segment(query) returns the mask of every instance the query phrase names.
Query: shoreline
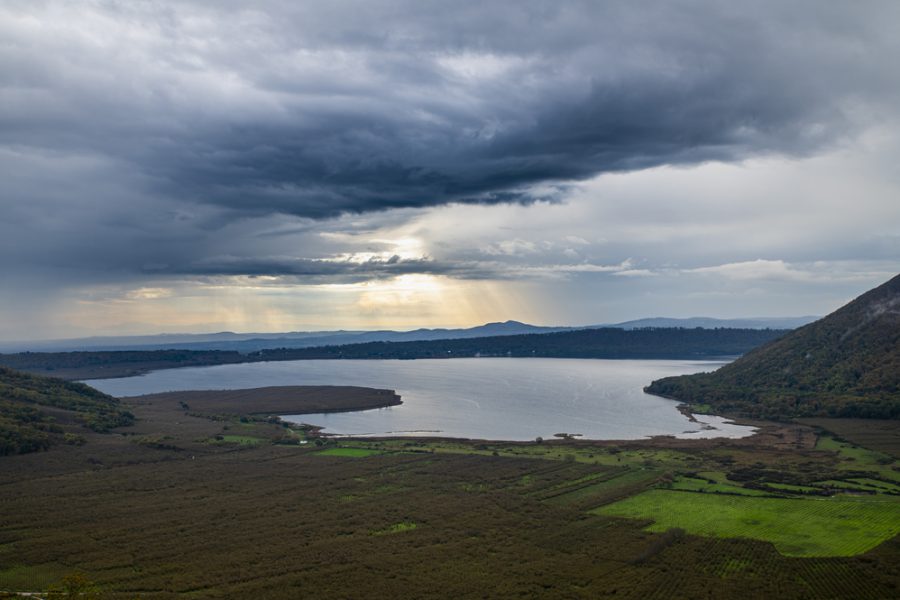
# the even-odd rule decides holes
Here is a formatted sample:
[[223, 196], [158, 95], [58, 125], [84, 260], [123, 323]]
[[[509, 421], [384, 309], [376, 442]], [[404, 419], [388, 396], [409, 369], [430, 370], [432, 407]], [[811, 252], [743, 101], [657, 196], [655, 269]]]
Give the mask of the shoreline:
[[[316, 437], [340, 440], [426, 440], [471, 443], [534, 444], [536, 439], [507, 439], [441, 435], [439, 431], [415, 431], [391, 433], [341, 433], [323, 432], [326, 426], [299, 419], [290, 419], [285, 417], [319, 414], [362, 412], [402, 405], [404, 401], [394, 390], [354, 386], [320, 385], [295, 385], [248, 388], [181, 390], [119, 397], [126, 403], [144, 405], [157, 403], [201, 415], [232, 415], [277, 417], [287, 423], [313, 430]], [[730, 442], [742, 444], [779, 425], [774, 423], [746, 420], [723, 415], [703, 415], [720, 419], [725, 423], [754, 428], [740, 438], [724, 434], [710, 437], [682, 437], [676, 433], [666, 433], [633, 438], [585, 438], [577, 434], [562, 434], [559, 440], [549, 436], [541, 439], [543, 443], [574, 443], [601, 446], [605, 445], [638, 444], [657, 446], [659, 442], [704, 447]], [[674, 407], [693, 424], [702, 425], [702, 429], [714, 430], [719, 429], [697, 419], [687, 404], [681, 403]], [[666, 400], [677, 402], [673, 399], [657, 395]]]
[[[393, 390], [355, 386], [315, 386], [280, 386], [219, 390], [186, 390], [122, 397], [123, 402], [146, 406], [155, 404], [199, 413], [256, 416], [262, 415], [275, 416], [353, 412], [386, 408], [403, 404], [402, 398]], [[769, 447], [810, 447], [814, 445], [816, 436], [814, 429], [808, 425], [795, 423], [780, 423], [716, 415], [738, 425], [754, 427], [756, 431], [744, 437], [679, 438], [674, 435], [658, 435], [633, 439], [570, 439], [545, 438], [539, 443], [552, 446], [661, 448], [710, 448], [726, 446], [736, 446], [752, 448]], [[287, 421], [293, 424], [307, 426], [314, 430], [316, 436], [329, 439], [371, 442], [399, 440], [422, 443], [448, 443], [524, 446], [535, 445], [536, 440], [512, 440], [454, 437], [435, 435], [349, 435], [321, 433], [322, 426], [310, 423]], [[680, 404], [678, 410], [688, 417], [689, 405]]]
[[[469, 445], [532, 446], [536, 444], [565, 447], [571, 446], [605, 448], [615, 447], [693, 449], [705, 449], [725, 447], [737, 447], [753, 449], [771, 448], [776, 449], [810, 449], [814, 447], [818, 436], [814, 427], [801, 423], [788, 423], [723, 417], [736, 424], [756, 428], [752, 434], [738, 438], [725, 436], [704, 438], [680, 438], [673, 435], [657, 435], [632, 439], [543, 438], [541, 442], [534, 440], [511, 440], [442, 436], [438, 435], [365, 435], [317, 433], [319, 437], [340, 441], [379, 442], [401, 441], [428, 444], [455, 443]], [[304, 423], [321, 432], [322, 427]]]
[[402, 398], [393, 390], [353, 386], [310, 385], [306, 386], [279, 386], [218, 390], [186, 390], [120, 397], [123, 402], [139, 405], [156, 404], [178, 406], [187, 411], [203, 413], [220, 413], [244, 415], [265, 415], [278, 416], [288, 414], [309, 414], [335, 412], [350, 412], [402, 405]]
[[160, 371], [176, 369], [212, 367], [241, 364], [300, 361], [415, 361], [477, 359], [539, 359], [620, 360], [654, 360], [721, 362], [731, 362], [740, 355], [671, 355], [662, 353], [658, 355], [635, 354], [631, 356], [618, 354], [607, 356], [517, 356], [495, 355], [470, 356], [464, 355], [417, 357], [319, 357], [281, 358], [273, 357], [262, 359], [249, 355], [243, 355], [239, 358], [231, 357], [219, 360], [207, 360], [195, 362], [173, 362], [153, 360], [67, 367], [59, 365], [42, 366], [10, 364], [0, 362], [0, 366], [4, 366], [32, 374], [79, 382], [136, 377]]
[[[756, 427], [756, 432], [744, 437], [680, 438], [671, 435], [659, 435], [635, 439], [573, 439], [544, 438], [539, 444], [547, 446], [598, 448], [640, 448], [705, 449], [725, 447], [788, 449], [810, 449], [814, 447], [817, 435], [813, 427], [798, 423], [782, 423], [762, 421], [745, 421], [738, 424]], [[506, 446], [532, 446], [539, 443], [534, 440], [511, 440], [434, 436], [380, 435], [376, 436], [360, 435], [318, 434], [322, 437], [339, 441], [382, 442], [396, 441], [415, 442], [423, 445], [428, 444], [455, 443], [467, 445]]]

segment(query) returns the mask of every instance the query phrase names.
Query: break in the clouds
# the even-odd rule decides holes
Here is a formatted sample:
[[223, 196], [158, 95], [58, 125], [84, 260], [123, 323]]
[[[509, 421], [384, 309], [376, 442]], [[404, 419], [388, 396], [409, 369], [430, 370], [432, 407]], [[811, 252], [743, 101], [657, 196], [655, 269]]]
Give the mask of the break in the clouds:
[[[318, 323], [329, 313], [322, 286], [378, 286], [394, 315], [439, 325], [504, 316], [558, 322], [610, 320], [600, 310], [630, 319], [623, 307], [667, 315], [695, 307], [710, 312], [753, 311], [747, 303], [715, 310], [717, 294], [756, 294], [762, 281], [808, 286], [772, 298], [809, 297], [823, 279], [867, 285], [897, 269], [900, 216], [896, 211], [900, 40], [900, 6], [893, 2], [835, 3], [807, 2], [385, 2], [189, 1], [153, 2], [8, 0], [0, 6], [0, 202], [0, 268], [3, 274], [4, 333], [21, 336], [82, 321], [88, 326], [126, 324], [167, 330], [165, 315], [196, 303], [220, 314], [195, 326], [254, 326], [250, 312], [271, 311], [271, 327]], [[374, 323], [372, 289], [359, 289], [344, 305], [344, 325]], [[440, 312], [439, 298], [454, 286], [468, 294], [463, 317]], [[686, 291], [704, 285], [711, 291], [704, 305]], [[828, 302], [846, 297], [851, 289], [835, 283]], [[669, 288], [673, 304], [653, 301]], [[784, 313], [814, 312], [794, 303]], [[547, 299], [564, 288], [567, 302]], [[413, 294], [411, 280], [432, 299]], [[8, 316], [31, 311], [32, 319]]]

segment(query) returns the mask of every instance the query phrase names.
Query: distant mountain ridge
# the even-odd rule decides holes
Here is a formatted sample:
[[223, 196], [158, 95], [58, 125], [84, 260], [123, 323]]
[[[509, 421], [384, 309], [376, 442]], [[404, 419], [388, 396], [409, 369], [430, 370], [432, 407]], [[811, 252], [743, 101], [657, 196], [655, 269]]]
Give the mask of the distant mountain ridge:
[[422, 341], [444, 339], [456, 339], [564, 331], [579, 328], [537, 326], [511, 320], [462, 329], [424, 328], [408, 331], [380, 330], [375, 331], [347, 330], [275, 333], [271, 334], [222, 332], [213, 334], [164, 334], [150, 336], [102, 337], [2, 345], [0, 350], [61, 351], [83, 350], [98, 351], [159, 350], [234, 350], [246, 353], [271, 348], [298, 348], [379, 341]]
[[765, 418], [787, 418], [809, 416], [900, 418], [900, 274], [882, 285], [866, 293], [824, 318], [793, 331], [777, 340], [758, 348], [712, 373], [666, 378], [652, 382], [646, 391], [697, 405], [708, 405], [719, 412]]
[[222, 332], [210, 334], [163, 334], [143, 336], [100, 337], [36, 342], [0, 343], [0, 352], [39, 351], [43, 352], [60, 351], [194, 350], [221, 350], [248, 353], [275, 348], [301, 348], [375, 342], [426, 341], [444, 339], [463, 339], [509, 335], [522, 335], [604, 328], [634, 329], [651, 327], [662, 328], [680, 327], [685, 328], [791, 329], [813, 321], [816, 317], [757, 318], [749, 319], [718, 319], [705, 317], [675, 318], [655, 317], [617, 323], [579, 326], [538, 326], [511, 320], [462, 329], [424, 328], [407, 331], [381, 330], [377, 331], [339, 330], [315, 332], [247, 333]]
[[752, 318], [722, 319], [703, 317], [677, 318], [666, 318], [662, 317], [633, 320], [606, 326], [628, 329], [651, 327], [661, 327], [704, 328], [708, 329], [721, 328], [750, 329], [794, 329], [813, 322], [819, 318], [815, 316], [802, 316], [796, 317]]

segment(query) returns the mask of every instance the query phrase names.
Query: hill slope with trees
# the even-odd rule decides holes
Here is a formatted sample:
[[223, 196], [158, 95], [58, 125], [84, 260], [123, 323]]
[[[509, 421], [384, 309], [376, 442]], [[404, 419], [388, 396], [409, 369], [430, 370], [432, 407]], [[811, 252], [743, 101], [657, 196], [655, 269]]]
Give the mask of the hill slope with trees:
[[752, 351], [741, 358], [711, 373], [665, 378], [653, 382], [645, 391], [696, 405], [708, 405], [718, 412], [745, 416], [778, 419], [811, 416], [879, 418], [900, 419], [900, 274], [884, 284], [864, 294], [831, 314]]
[[28, 374], [0, 367], [0, 455], [20, 454], [46, 449], [55, 443], [62, 441], [76, 443], [81, 439], [76, 433], [82, 426], [100, 432], [133, 423], [133, 416], [121, 407], [118, 400], [84, 384]]

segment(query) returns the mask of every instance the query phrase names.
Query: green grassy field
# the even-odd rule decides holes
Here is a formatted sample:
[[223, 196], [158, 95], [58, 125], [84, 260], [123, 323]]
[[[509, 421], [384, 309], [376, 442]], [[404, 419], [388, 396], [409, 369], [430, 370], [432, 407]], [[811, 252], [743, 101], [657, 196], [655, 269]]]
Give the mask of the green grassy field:
[[822, 488], [818, 487], [779, 483], [767, 482], [767, 487], [786, 492], [800, 494], [817, 492]]
[[857, 461], [870, 462], [884, 456], [879, 453], [854, 445], [848, 442], [840, 441], [827, 434], [824, 434], [819, 437], [816, 445], [816, 449], [826, 451], [832, 451], [840, 454], [849, 461]]
[[247, 445], [256, 445], [269, 441], [265, 438], [245, 435], [224, 435], [219, 439], [215, 440], [221, 443]]
[[865, 478], [851, 478], [847, 480], [856, 484], [864, 485], [879, 491], [897, 494], [900, 494], [900, 485], [875, 479]]
[[657, 481], [662, 474], [660, 470], [634, 468], [621, 470], [612, 473], [612, 476], [604, 476], [597, 481], [591, 480], [585, 483], [577, 481], [555, 486], [553, 489], [537, 491], [537, 496], [545, 501], [586, 507], [592, 507], [607, 503], [630, 493], [635, 493], [647, 487]]
[[404, 522], [396, 523], [388, 527], [381, 529], [370, 531], [371, 535], [388, 535], [406, 532], [414, 530], [418, 527], [418, 523], [405, 521]]
[[738, 486], [720, 482], [711, 483], [707, 480], [696, 477], [684, 476], [676, 478], [667, 488], [672, 490], [689, 491], [705, 493], [712, 493], [733, 494], [749, 496], [764, 496], [768, 495], [766, 492], [758, 490], [745, 488]]
[[[65, 570], [62, 564], [45, 564], [29, 566], [16, 565], [5, 569], [0, 569], [0, 580], [5, 588], [20, 590], [44, 590], [48, 589], [59, 581], [59, 574]], [[0, 598], [4, 597], [0, 593]]]
[[739, 537], [771, 542], [785, 556], [851, 556], [865, 552], [900, 533], [900, 503], [891, 500], [847, 499], [840, 498], [814, 499], [749, 498], [730, 495], [716, 495], [664, 490], [652, 490], [596, 510], [597, 514], [654, 520], [649, 531], [665, 531], [671, 528], [682, 528], [690, 533], [718, 537]]
[[382, 454], [382, 452], [378, 450], [362, 448], [342, 447], [338, 447], [336, 448], [331, 448], [317, 452], [316, 454], [320, 456], [332, 456], [356, 458], [368, 457]]

